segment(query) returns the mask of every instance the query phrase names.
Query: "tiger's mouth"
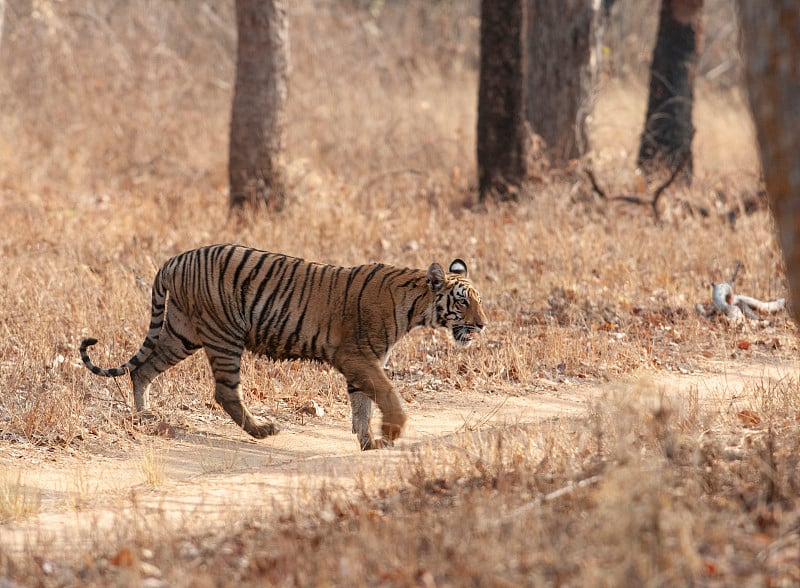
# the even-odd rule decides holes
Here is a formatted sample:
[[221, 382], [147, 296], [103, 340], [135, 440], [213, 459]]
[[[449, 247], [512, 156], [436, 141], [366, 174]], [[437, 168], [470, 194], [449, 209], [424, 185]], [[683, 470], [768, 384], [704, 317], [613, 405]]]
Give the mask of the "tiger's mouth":
[[453, 326], [452, 331], [453, 338], [459, 346], [467, 347], [472, 344], [474, 340], [478, 337], [483, 330], [483, 326], [463, 324]]

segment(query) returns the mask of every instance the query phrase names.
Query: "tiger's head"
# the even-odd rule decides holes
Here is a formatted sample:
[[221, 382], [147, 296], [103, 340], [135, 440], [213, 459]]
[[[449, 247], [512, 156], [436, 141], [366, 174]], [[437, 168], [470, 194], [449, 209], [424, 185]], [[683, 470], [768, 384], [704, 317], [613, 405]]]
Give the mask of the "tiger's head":
[[455, 259], [450, 265], [446, 274], [438, 263], [434, 263], [428, 268], [427, 275], [428, 284], [434, 294], [434, 315], [432, 319], [433, 326], [441, 326], [450, 330], [456, 343], [465, 347], [470, 345], [475, 337], [484, 329], [487, 322], [486, 316], [481, 305], [481, 297], [469, 279], [466, 263], [460, 259]]

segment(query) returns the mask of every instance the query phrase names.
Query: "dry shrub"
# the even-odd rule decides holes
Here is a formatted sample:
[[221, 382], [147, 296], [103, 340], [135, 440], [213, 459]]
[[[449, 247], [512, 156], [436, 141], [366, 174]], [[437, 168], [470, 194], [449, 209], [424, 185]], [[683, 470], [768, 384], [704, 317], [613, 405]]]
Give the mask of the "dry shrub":
[[[382, 480], [383, 490], [362, 495], [329, 485], [307, 499], [271, 516], [254, 512], [221, 533], [185, 532], [121, 537], [86, 560], [63, 568], [62, 576], [96, 584], [124, 582], [130, 570], [108, 563], [129, 551], [133, 562], [147, 561], [140, 570], [132, 563], [136, 577], [145, 578], [155, 569], [166, 582], [198, 580], [208, 575], [244, 585], [380, 585], [466, 585], [714, 585], [787, 584], [800, 580], [798, 524], [798, 425], [793, 413], [762, 407], [758, 423], [730, 420], [726, 404], [703, 410], [687, 399], [665, 397], [664, 391], [644, 386], [637, 389], [618, 387], [596, 404], [587, 418], [554, 420], [535, 426], [512, 426], [468, 432], [423, 444], [407, 455], [395, 478]], [[794, 382], [783, 382], [770, 390], [775, 396], [794, 395]]]

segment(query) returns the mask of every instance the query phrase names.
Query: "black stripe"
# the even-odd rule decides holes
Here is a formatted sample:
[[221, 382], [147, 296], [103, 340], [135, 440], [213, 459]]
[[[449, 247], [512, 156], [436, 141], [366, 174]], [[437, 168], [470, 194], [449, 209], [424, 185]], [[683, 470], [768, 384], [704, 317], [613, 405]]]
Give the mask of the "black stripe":
[[222, 354], [226, 356], [240, 356], [241, 352], [237, 353], [235, 350], [230, 347], [222, 347], [214, 343], [206, 341], [204, 344], [204, 347], [211, 350]]
[[388, 293], [392, 302], [392, 321], [394, 332], [390, 341], [387, 334], [387, 339], [386, 343], [387, 349], [392, 345], [390, 344], [396, 343], [399, 339], [399, 326], [397, 320], [397, 303], [395, 299], [393, 290], [388, 288]]
[[[219, 305], [228, 323], [232, 326], [238, 325], [234, 315], [235, 309], [228, 302], [228, 295], [233, 293], [232, 284], [230, 290], [227, 285], [226, 276], [231, 260], [237, 249], [236, 247], [228, 247], [226, 252], [220, 250], [220, 257], [224, 258], [218, 263], [219, 267], [219, 273], [217, 287], [217, 292], [219, 299]], [[213, 276], [214, 271], [206, 279], [210, 280]]]
[[[264, 253], [259, 256], [258, 261], [250, 271], [247, 276], [242, 282], [240, 289], [240, 307], [243, 317], [250, 314], [248, 311], [247, 296], [250, 284], [260, 271], [262, 266], [268, 258], [269, 254]], [[253, 299], [250, 303], [254, 304], [258, 299]], [[248, 327], [251, 326], [248, 322]]]
[[[271, 307], [273, 302], [277, 302], [285, 293], [285, 298], [280, 310], [277, 314], [275, 318], [285, 317], [283, 321], [283, 327], [288, 319], [287, 311], [293, 295], [295, 283], [294, 277], [298, 269], [303, 262], [303, 259], [295, 259], [288, 277], [284, 280], [282, 275], [278, 282], [279, 287], [275, 289], [268, 302], [268, 306]], [[271, 325], [272, 321], [268, 321], [265, 325], [259, 325], [264, 329], [261, 333], [261, 341], [267, 341], [267, 331]], [[276, 335], [269, 337], [271, 347], [275, 344], [271, 342], [276, 341]], [[265, 305], [265, 311], [269, 310]]]
[[198, 333], [205, 346], [208, 346], [209, 340], [213, 340], [218, 343], [222, 343], [227, 345], [232, 348], [240, 348], [243, 343], [240, 338], [234, 337], [231, 333], [223, 331], [221, 332], [215, 329], [213, 325], [206, 322], [198, 329], [199, 333]]
[[417, 296], [414, 300], [407, 314], [407, 328], [406, 326], [407, 331], [413, 327], [418, 325], [411, 324], [416, 310], [417, 303], [424, 297], [426, 293], [424, 293]]
[[184, 349], [188, 351], [194, 351], [199, 349], [203, 346], [194, 342], [188, 339], [181, 334], [176, 331], [167, 324], [168, 331], [175, 337], [179, 339]]
[[374, 278], [375, 274], [381, 270], [385, 266], [382, 264], [377, 264], [373, 270], [367, 275], [358, 294], [357, 299], [358, 304], [360, 305], [363, 294], [366, 288], [370, 281]]
[[380, 358], [383, 354], [372, 342], [371, 334], [368, 328], [362, 328], [362, 324], [361, 311], [363, 295], [368, 285], [374, 277], [384, 266], [383, 264], [377, 264], [365, 278], [356, 298], [356, 321], [357, 331], [359, 338], [364, 338], [376, 358]]
[[317, 272], [317, 267], [313, 265], [307, 267], [306, 277], [303, 282], [298, 300], [297, 301], [298, 306], [302, 303], [309, 281], [312, 282], [312, 286], [308, 290], [308, 295], [305, 299], [305, 303], [297, 318], [295, 330], [286, 338], [285, 348], [285, 354], [289, 354], [296, 343], [299, 340], [309, 303], [312, 297], [313, 289], [313, 282]]
[[262, 310], [257, 320], [254, 320], [254, 316], [255, 310], [267, 286], [276, 270], [280, 272], [278, 278], [283, 274], [287, 260], [286, 256], [278, 256], [271, 264], [267, 273], [262, 279], [257, 292], [252, 302], [250, 317], [250, 325], [257, 337], [262, 323], [269, 312], [270, 303], [270, 297], [265, 300]]
[[[339, 279], [345, 268], [337, 267], [333, 276], [332, 275], [328, 293], [328, 304], [329, 308], [332, 307], [332, 301], [334, 290], [338, 285]], [[328, 323], [326, 331], [325, 342], [330, 342], [331, 338], [331, 331], [333, 324], [333, 318], [329, 316], [328, 319]], [[347, 299], [342, 298], [341, 303], [341, 308], [337, 310], [343, 314], [347, 312]], [[341, 320], [338, 316], [336, 320]]]
[[358, 267], [351, 268], [347, 281], [344, 293], [343, 301], [346, 305], [348, 300], [348, 295], [350, 287], [355, 278], [361, 270], [365, 268], [365, 266], [356, 266]]
[[217, 378], [215, 373], [215, 382], [217, 385], [221, 385], [233, 390], [237, 389], [241, 382], [241, 380], [237, 379], [230, 381], [225, 379]]
[[246, 249], [243, 254], [241, 259], [235, 270], [232, 284], [232, 288], [234, 289], [238, 288], [240, 276], [243, 269], [247, 264], [247, 262], [250, 257], [255, 251], [252, 249]]
[[403, 273], [408, 270], [395, 268], [391, 269], [387, 268], [387, 273], [386, 271], [384, 275], [379, 286], [379, 290], [383, 288], [387, 280], [391, 279], [398, 275]]

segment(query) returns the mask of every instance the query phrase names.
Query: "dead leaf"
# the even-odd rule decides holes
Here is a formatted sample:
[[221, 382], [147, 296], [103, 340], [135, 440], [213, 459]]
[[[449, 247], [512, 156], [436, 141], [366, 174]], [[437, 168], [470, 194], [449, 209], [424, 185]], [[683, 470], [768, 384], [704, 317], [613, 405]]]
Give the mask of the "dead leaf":
[[748, 341], [744, 340], [739, 340], [736, 345], [738, 349], [744, 350], [748, 350], [749, 349], [751, 345]]
[[739, 412], [738, 411], [737, 415], [740, 421], [746, 426], [758, 425], [762, 421], [758, 414], [753, 411], [749, 410], [743, 410]]
[[172, 439], [176, 437], [175, 429], [169, 423], [163, 420], [158, 423], [155, 429], [154, 434], [168, 439]]
[[310, 400], [298, 408], [298, 412], [301, 414], [307, 414], [312, 416], [321, 417], [325, 415], [324, 408], [318, 404], [315, 400]]
[[134, 557], [131, 551], [127, 549], [123, 548], [113, 557], [111, 558], [110, 563], [115, 566], [120, 567], [131, 567], [134, 562]]

